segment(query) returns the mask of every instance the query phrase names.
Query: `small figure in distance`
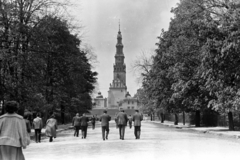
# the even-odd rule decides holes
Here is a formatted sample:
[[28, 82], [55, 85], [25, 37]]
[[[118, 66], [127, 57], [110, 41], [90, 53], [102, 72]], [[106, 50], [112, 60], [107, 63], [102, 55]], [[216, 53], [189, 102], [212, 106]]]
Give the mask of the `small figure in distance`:
[[92, 127], [93, 131], [95, 129], [95, 125], [96, 119], [94, 115], [93, 115], [91, 119]]
[[78, 112], [74, 118], [73, 116], [72, 124], [74, 127], [74, 136], [78, 137], [79, 135], [79, 131], [81, 126], [80, 123], [80, 119], [79, 114]]
[[31, 125], [29, 120], [29, 116], [27, 113], [25, 116], [24, 114], [24, 119], [26, 124], [27, 132], [28, 136], [27, 137], [28, 143], [27, 144], [29, 145], [31, 141], [30, 139], [31, 129]]
[[143, 119], [142, 113], [141, 115], [138, 110], [135, 110], [135, 114], [133, 115], [134, 127], [134, 134], [136, 138], [136, 139], [140, 139], [141, 126], [141, 122]]
[[115, 118], [114, 118], [116, 126], [117, 129], [118, 127], [118, 123], [117, 114], [115, 114]]
[[[111, 119], [112, 118], [108, 115], [106, 110], [104, 110], [103, 115], [100, 116], [100, 120], [102, 128], [102, 137], [104, 141], [105, 139], [105, 137], [107, 141], [108, 140], [109, 130], [109, 122]], [[106, 132], [106, 138], [105, 136], [105, 131]]]
[[129, 127], [131, 130], [132, 126], [132, 118], [130, 114], [129, 116]]
[[55, 139], [56, 137], [57, 123], [57, 119], [56, 121], [55, 116], [53, 113], [47, 121], [46, 124], [46, 129], [45, 133], [46, 131], [46, 136], [50, 137], [49, 138], [49, 142], [52, 142], [54, 137]]
[[82, 133], [82, 139], [86, 139], [87, 135], [87, 131], [88, 125], [89, 120], [87, 116], [86, 118], [86, 114], [84, 112], [83, 114], [80, 118], [80, 122]]
[[22, 116], [21, 116], [16, 113], [18, 109], [18, 103], [15, 101], [9, 101], [7, 102], [6, 102], [4, 107], [6, 112], [7, 113], [1, 116], [0, 117], [0, 160], [25, 160], [25, 158], [22, 151], [22, 147], [24, 150], [28, 144], [27, 136], [27, 130], [25, 121]]
[[128, 118], [126, 113], [124, 113], [124, 110], [122, 110], [118, 113], [117, 117], [117, 121], [119, 129], [119, 131], [120, 139], [124, 140], [125, 130], [125, 128], [127, 124]]
[[40, 113], [37, 113], [36, 117], [33, 121], [33, 125], [35, 130], [35, 137], [36, 143], [41, 142], [41, 130], [43, 127], [42, 117], [41, 119], [40, 117]]

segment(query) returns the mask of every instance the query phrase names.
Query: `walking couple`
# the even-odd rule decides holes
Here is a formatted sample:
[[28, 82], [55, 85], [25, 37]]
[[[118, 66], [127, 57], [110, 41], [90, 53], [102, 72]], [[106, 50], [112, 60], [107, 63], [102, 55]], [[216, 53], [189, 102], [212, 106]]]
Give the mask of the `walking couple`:
[[[129, 120], [126, 113], [124, 113], [124, 110], [121, 110], [121, 112], [119, 112], [116, 118], [116, 122], [118, 126], [119, 130], [120, 139], [124, 140], [125, 132], [125, 128], [127, 125], [128, 120]], [[141, 122], [143, 119], [142, 115], [140, 114], [138, 110], [135, 110], [135, 114], [133, 115], [132, 120], [134, 123], [134, 134], [136, 139], [140, 139], [141, 126]]]
[[78, 112], [75, 117], [74, 117], [72, 121], [72, 125], [73, 125], [75, 130], [74, 135], [74, 136], [78, 137], [79, 135], [79, 131], [81, 128], [82, 138], [82, 139], [86, 139], [87, 135], [87, 131], [89, 119], [84, 112], [83, 115], [80, 117]]

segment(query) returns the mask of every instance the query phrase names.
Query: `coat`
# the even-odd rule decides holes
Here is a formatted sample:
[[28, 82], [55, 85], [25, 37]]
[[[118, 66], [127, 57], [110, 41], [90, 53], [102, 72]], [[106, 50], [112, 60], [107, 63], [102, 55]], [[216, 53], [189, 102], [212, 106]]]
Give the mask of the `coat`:
[[72, 125], [76, 127], [80, 127], [81, 126], [80, 123], [80, 117], [75, 116], [72, 121]]
[[46, 136], [51, 137], [57, 138], [56, 137], [57, 124], [57, 120], [53, 118], [51, 118], [47, 120], [46, 125], [46, 129], [45, 133], [46, 131]]
[[102, 114], [100, 118], [101, 124], [102, 127], [107, 126], [109, 126], [109, 122], [111, 119], [111, 117], [107, 114], [103, 114], [103, 116]]
[[31, 133], [31, 128], [30, 121], [26, 119], [24, 119], [26, 124], [27, 132], [30, 133]]
[[34, 129], [42, 129], [43, 127], [42, 119], [40, 117], [36, 117], [33, 121]]
[[126, 113], [120, 112], [119, 112], [117, 116], [117, 124], [120, 125], [126, 126], [127, 124], [128, 118]]
[[7, 113], [1, 116], [0, 117], [0, 146], [5, 146], [22, 147], [26, 147], [28, 144], [28, 137], [25, 120], [24, 121], [23, 117], [15, 113], [11, 114], [10, 114]]
[[133, 117], [134, 125], [135, 126], [141, 126], [141, 121], [143, 120], [143, 116], [139, 113], [135, 113]]
[[81, 116], [83, 117], [80, 117], [80, 125], [83, 126], [88, 126], [89, 118], [85, 116]]

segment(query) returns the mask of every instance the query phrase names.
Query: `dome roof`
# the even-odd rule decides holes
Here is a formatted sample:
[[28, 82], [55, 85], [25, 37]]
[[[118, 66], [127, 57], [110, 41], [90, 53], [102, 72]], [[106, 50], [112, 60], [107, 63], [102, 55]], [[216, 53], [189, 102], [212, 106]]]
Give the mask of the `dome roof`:
[[102, 97], [101, 92], [98, 92], [98, 96], [95, 98], [103, 98], [103, 95]]

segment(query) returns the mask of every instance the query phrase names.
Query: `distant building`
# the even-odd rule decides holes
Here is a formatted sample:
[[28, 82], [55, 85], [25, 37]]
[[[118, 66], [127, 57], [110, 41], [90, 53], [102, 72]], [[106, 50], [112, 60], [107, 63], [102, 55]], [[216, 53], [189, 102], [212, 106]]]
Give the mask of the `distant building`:
[[106, 109], [107, 107], [107, 98], [103, 98], [103, 95], [102, 97], [101, 92], [99, 92], [97, 97], [93, 99], [94, 101], [93, 109]]
[[93, 108], [91, 112], [94, 115], [98, 116], [102, 114], [105, 109], [109, 112], [107, 113], [112, 116], [112, 119], [118, 113], [120, 109], [124, 109], [127, 114], [130, 115], [134, 114], [135, 110], [136, 109], [140, 109], [140, 106], [138, 102], [137, 98], [133, 98], [127, 91], [126, 80], [126, 66], [124, 62], [125, 57], [123, 53], [123, 50], [122, 37], [120, 29], [120, 24], [119, 26], [119, 30], [117, 36], [116, 52], [114, 57], [115, 59], [115, 63], [113, 66], [113, 79], [111, 84], [110, 82], [110, 85], [108, 93], [108, 97], [107, 99], [102, 96], [100, 92], [99, 92], [97, 97], [95, 98], [94, 99], [94, 104]]
[[139, 99], [131, 97], [131, 96], [128, 91], [124, 99], [122, 99], [119, 103], [119, 108], [122, 109], [126, 110], [126, 109], [130, 110], [128, 109], [134, 110], [139, 109], [139, 105], [138, 100]]

